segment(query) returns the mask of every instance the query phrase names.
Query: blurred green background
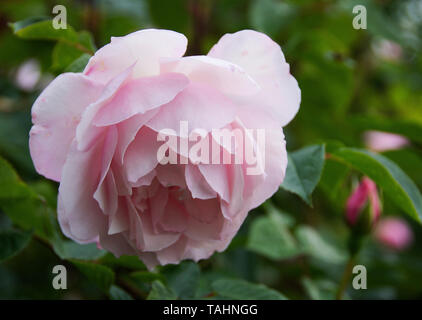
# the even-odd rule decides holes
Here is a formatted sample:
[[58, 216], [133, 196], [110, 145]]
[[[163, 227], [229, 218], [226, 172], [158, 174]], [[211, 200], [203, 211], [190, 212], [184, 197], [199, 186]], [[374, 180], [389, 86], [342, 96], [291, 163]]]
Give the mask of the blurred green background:
[[[406, 147], [382, 153], [401, 167], [421, 190], [422, 182], [422, 2], [417, 0], [326, 1], [314, 0], [89, 0], [84, 1], [22, 0], [1, 0], [0, 5], [0, 153], [34, 192], [54, 211], [57, 185], [42, 178], [35, 171], [28, 151], [28, 133], [31, 125], [30, 110], [33, 102], [44, 86], [83, 53], [69, 51], [63, 62], [55, 41], [26, 40], [15, 35], [9, 23], [35, 17], [53, 17], [52, 9], [57, 3], [66, 6], [69, 25], [78, 31], [89, 30], [97, 49], [110, 41], [110, 36], [121, 36], [143, 28], [163, 28], [183, 32], [189, 40], [188, 54], [206, 54], [222, 35], [244, 29], [263, 31], [280, 44], [302, 91], [302, 103], [298, 115], [285, 129], [288, 150], [293, 151], [312, 144], [327, 143], [366, 148], [364, 134], [367, 130], [381, 130], [405, 135], [410, 142]], [[347, 259], [347, 239], [349, 231], [343, 219], [346, 200], [361, 175], [334, 161], [326, 160], [320, 182], [313, 193], [313, 207], [309, 206], [295, 195], [280, 189], [266, 205], [251, 212], [240, 232], [226, 251], [198, 264], [187, 262], [180, 265], [160, 268], [157, 273], [148, 273], [142, 264], [131, 258], [115, 259], [109, 254], [95, 252], [97, 262], [106, 268], [103, 279], [91, 279], [88, 267], [59, 258], [40, 236], [24, 239], [30, 243], [15, 256], [0, 263], [0, 299], [91, 299], [129, 297], [144, 298], [163, 289], [167, 297], [196, 298], [233, 297], [221, 290], [221, 279], [238, 279], [277, 290], [290, 299], [333, 299]], [[396, 215], [407, 220], [415, 237], [410, 247], [401, 251], [387, 249], [369, 236], [357, 260], [368, 269], [368, 290], [347, 289], [346, 298], [359, 299], [422, 299], [422, 228], [387, 198], [383, 197], [383, 216]], [[68, 290], [52, 289], [52, 267], [58, 263], [68, 267]], [[354, 30], [352, 9], [357, 3], [367, 7], [367, 30]], [[0, 208], [0, 230], [10, 229], [12, 222]], [[23, 205], [20, 210], [30, 213], [32, 207]], [[106, 278], [108, 270], [113, 270], [113, 279]], [[108, 281], [114, 283], [110, 294]]]

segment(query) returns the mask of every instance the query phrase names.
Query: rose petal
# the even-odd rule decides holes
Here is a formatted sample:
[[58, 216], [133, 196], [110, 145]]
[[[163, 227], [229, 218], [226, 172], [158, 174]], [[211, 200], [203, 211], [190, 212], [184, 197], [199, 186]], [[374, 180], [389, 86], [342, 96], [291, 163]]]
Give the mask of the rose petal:
[[133, 64], [136, 64], [134, 69], [136, 77], [157, 75], [159, 72], [159, 58], [164, 57], [172, 57], [177, 58], [183, 56], [186, 50], [187, 40], [184, 35], [176, 32], [167, 30], [148, 29], [135, 32], [123, 37], [115, 37], [111, 39], [111, 43], [99, 49], [89, 61], [84, 71], [85, 74], [105, 84], [121, 72]]
[[251, 106], [254, 108], [266, 108], [279, 122], [283, 126], [290, 122], [298, 111], [300, 103], [300, 90], [296, 80], [290, 73], [289, 66], [286, 62], [283, 54], [278, 44], [262, 33], [250, 30], [244, 30], [231, 34], [225, 34], [219, 41], [209, 52], [208, 56], [226, 60], [236, 64], [245, 70], [258, 84], [262, 88], [261, 92], [253, 97], [248, 97], [247, 100], [242, 100], [243, 104]]
[[32, 108], [32, 120], [34, 125], [31, 130], [29, 143], [31, 155], [37, 172], [52, 180], [60, 181], [63, 166], [71, 143], [75, 136], [76, 127], [80, 121], [81, 115], [85, 108], [99, 97], [103, 86], [80, 74], [65, 73], [57, 77], [41, 94], [35, 102]]

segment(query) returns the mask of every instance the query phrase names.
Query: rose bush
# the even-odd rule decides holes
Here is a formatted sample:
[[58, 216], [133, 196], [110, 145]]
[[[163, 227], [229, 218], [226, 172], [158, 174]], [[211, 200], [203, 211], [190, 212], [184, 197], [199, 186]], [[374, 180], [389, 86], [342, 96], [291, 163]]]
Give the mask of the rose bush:
[[[30, 150], [33, 161], [38, 172], [48, 178], [60, 182], [58, 201], [58, 219], [65, 235], [80, 243], [94, 242], [118, 256], [123, 254], [138, 255], [150, 269], [159, 264], [176, 263], [183, 259], [199, 260], [209, 257], [213, 252], [224, 250], [238, 230], [250, 210], [261, 204], [277, 190], [283, 179], [287, 163], [286, 147], [282, 129], [297, 113], [300, 102], [300, 91], [279, 46], [264, 34], [247, 30], [223, 36], [206, 56], [184, 56], [188, 40], [183, 35], [172, 31], [151, 29], [135, 32], [124, 37], [114, 38], [91, 58], [83, 73], [66, 73], [59, 76], [45, 89], [33, 105], [32, 112], [33, 126], [30, 133]], [[231, 132], [236, 129], [244, 134], [246, 144], [252, 145], [263, 170], [259, 175], [248, 175], [246, 163], [213, 164], [199, 163], [181, 149], [171, 150], [177, 152], [181, 161], [177, 164], [161, 164], [157, 153], [162, 143], [158, 139], [159, 132], [164, 129], [178, 130], [180, 121], [187, 121], [190, 127], [206, 130], [208, 140], [223, 147], [223, 154], [231, 158], [243, 150], [226, 146], [212, 135], [212, 129], [224, 128]], [[247, 134], [249, 129], [265, 129], [265, 145], [259, 145], [254, 135]], [[185, 136], [178, 134], [177, 138], [180, 142]]]

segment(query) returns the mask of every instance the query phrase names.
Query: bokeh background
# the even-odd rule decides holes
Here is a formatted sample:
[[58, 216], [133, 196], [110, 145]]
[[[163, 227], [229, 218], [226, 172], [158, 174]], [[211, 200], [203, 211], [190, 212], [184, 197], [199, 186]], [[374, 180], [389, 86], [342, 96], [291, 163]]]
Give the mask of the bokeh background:
[[[288, 150], [293, 151], [309, 145], [323, 143], [342, 143], [346, 146], [377, 149], [367, 140], [369, 130], [387, 131], [405, 136], [406, 143], [390, 150], [378, 150], [397, 164], [422, 189], [422, 2], [418, 0], [342, 0], [191, 0], [88, 0], [84, 1], [24, 0], [1, 0], [0, 5], [0, 156], [10, 164], [26, 184], [55, 212], [57, 185], [40, 177], [35, 171], [28, 151], [28, 134], [31, 124], [30, 109], [39, 92], [83, 52], [68, 51], [63, 62], [55, 41], [29, 40], [16, 36], [9, 24], [34, 17], [53, 17], [52, 9], [57, 3], [67, 7], [68, 24], [78, 31], [86, 30], [91, 33], [97, 49], [110, 41], [110, 36], [121, 36], [140, 29], [154, 27], [174, 30], [185, 34], [189, 40], [188, 54], [206, 54], [222, 35], [244, 29], [263, 31], [280, 44], [302, 91], [302, 103], [298, 115], [285, 129]], [[148, 273], [142, 264], [131, 258], [116, 259], [104, 252], [94, 252], [96, 263], [114, 271], [113, 293], [105, 292], [102, 282], [92, 278], [83, 266], [62, 260], [41, 237], [33, 235], [19, 253], [0, 263], [0, 299], [97, 299], [123, 297], [146, 298], [160, 283], [168, 296], [174, 295], [180, 298], [217, 298], [226, 294], [216, 292], [212, 282], [221, 279], [238, 279], [274, 289], [291, 299], [333, 299], [347, 261], [347, 241], [350, 231], [344, 220], [346, 200], [361, 177], [359, 173], [328, 159], [320, 181], [313, 195], [313, 206], [309, 206], [297, 196], [281, 189], [262, 207], [251, 212], [244, 225], [227, 250], [197, 264], [186, 262], [180, 265], [161, 268], [155, 273]], [[405, 220], [414, 239], [405, 249], [391, 249], [369, 235], [357, 260], [368, 269], [368, 290], [347, 289], [345, 297], [352, 299], [422, 299], [422, 227], [381, 193], [383, 205], [382, 217], [395, 216]], [[63, 263], [68, 269], [68, 290], [52, 289], [52, 267]], [[367, 9], [367, 30], [354, 30], [352, 7], [362, 3]], [[0, 207], [0, 230], [18, 228]], [[36, 215], [31, 206], [21, 205], [18, 214]], [[9, 185], [1, 185], [0, 190], [7, 189]]]

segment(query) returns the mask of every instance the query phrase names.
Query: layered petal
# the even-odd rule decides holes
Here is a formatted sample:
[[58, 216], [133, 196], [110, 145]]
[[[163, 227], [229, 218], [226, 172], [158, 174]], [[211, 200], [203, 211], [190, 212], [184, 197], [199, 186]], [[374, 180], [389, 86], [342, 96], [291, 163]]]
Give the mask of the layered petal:
[[209, 52], [208, 56], [228, 61], [238, 65], [259, 84], [262, 90], [256, 95], [245, 100], [239, 100], [242, 104], [256, 108], [263, 108], [276, 118], [282, 126], [290, 122], [298, 111], [300, 103], [300, 90], [296, 80], [290, 73], [289, 65], [286, 62], [280, 46], [263, 33], [250, 30], [245, 30], [230, 34], [226, 34], [219, 41]]
[[84, 71], [84, 74], [105, 84], [115, 77], [128, 67], [134, 64], [134, 72], [136, 77], [159, 75], [159, 59], [164, 57], [175, 58], [181, 57], [185, 53], [187, 45], [187, 40], [184, 35], [173, 31], [152, 29], [147, 29], [138, 31], [122, 37], [112, 37], [111, 43], [99, 49], [89, 61]]
[[62, 169], [71, 143], [75, 136], [76, 128], [86, 107], [97, 99], [102, 92], [103, 86], [81, 74], [66, 73], [57, 77], [41, 94], [35, 102], [32, 108], [32, 120], [34, 125], [31, 130], [29, 143], [31, 155], [37, 172], [52, 180], [60, 181]]

